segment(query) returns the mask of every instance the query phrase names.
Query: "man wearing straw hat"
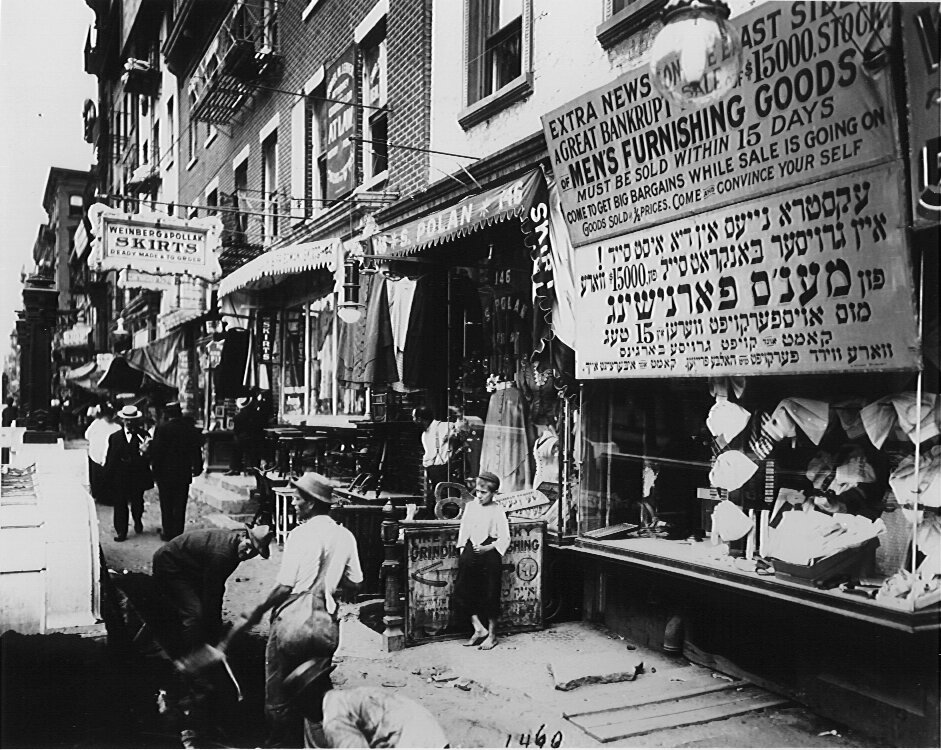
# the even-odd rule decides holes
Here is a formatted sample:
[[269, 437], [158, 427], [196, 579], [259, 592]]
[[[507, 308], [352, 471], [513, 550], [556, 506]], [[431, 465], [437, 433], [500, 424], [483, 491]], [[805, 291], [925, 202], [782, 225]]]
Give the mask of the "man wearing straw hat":
[[268, 597], [252, 611], [244, 614], [219, 646], [223, 652], [234, 636], [256, 624], [268, 610], [273, 610], [266, 653], [266, 688], [265, 711], [270, 731], [269, 746], [296, 746], [301, 717], [285, 691], [284, 681], [298, 663], [298, 653], [310, 654], [328, 667], [338, 644], [339, 628], [337, 596], [341, 590], [348, 597], [356, 593], [363, 579], [356, 540], [350, 531], [336, 524], [329, 514], [332, 502], [332, 487], [327, 478], [315, 472], [308, 472], [291, 483], [298, 493], [292, 502], [299, 524], [286, 538], [280, 572]]
[[146, 455], [151, 439], [144, 423], [144, 415], [132, 404], [123, 407], [117, 415], [123, 427], [109, 436], [105, 465], [105, 480], [114, 505], [113, 519], [116, 543], [126, 541], [128, 529], [128, 509], [133, 517], [135, 534], [143, 534], [143, 493], [154, 486], [149, 461]]

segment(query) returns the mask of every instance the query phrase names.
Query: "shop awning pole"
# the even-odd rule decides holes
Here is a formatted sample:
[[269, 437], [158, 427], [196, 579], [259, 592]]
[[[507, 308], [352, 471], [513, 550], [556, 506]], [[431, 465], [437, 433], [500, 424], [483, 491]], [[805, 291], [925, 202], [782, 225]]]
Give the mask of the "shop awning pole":
[[[922, 397], [924, 360], [918, 373], [916, 381], [916, 400], [914, 441], [915, 445], [914, 456], [914, 478], [916, 490], [914, 494], [913, 518], [912, 522], [913, 530], [911, 545], [912, 567], [913, 576], [917, 569], [917, 558], [918, 518], [920, 479], [920, 458], [922, 407]], [[924, 250], [920, 254], [920, 267], [918, 297], [917, 320], [919, 339], [922, 343], [923, 350], [923, 311], [925, 276], [924, 259]], [[913, 612], [918, 594], [918, 587], [914, 584], [909, 594]]]
[[338, 401], [339, 386], [338, 379], [339, 370], [338, 363], [338, 351], [339, 317], [337, 313], [338, 309], [339, 296], [337, 291], [333, 292], [333, 300], [334, 312], [332, 324], [333, 328], [331, 346], [333, 363], [334, 363], [331, 387], [332, 413], [335, 415], [339, 414], [337, 401]]
[[304, 306], [304, 324], [305, 328], [304, 333], [305, 346], [304, 361], [304, 414], [308, 416], [311, 412], [311, 387], [312, 381], [311, 374], [312, 360], [311, 333], [311, 316], [310, 312], [311, 302], [306, 302]]

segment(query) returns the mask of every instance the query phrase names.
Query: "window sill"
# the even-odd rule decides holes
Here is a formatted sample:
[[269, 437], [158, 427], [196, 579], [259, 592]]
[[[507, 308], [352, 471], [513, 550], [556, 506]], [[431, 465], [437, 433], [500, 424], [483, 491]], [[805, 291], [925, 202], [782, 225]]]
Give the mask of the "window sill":
[[301, 16], [302, 21], [306, 22], [309, 17], [313, 11], [317, 6], [321, 0], [311, 0], [303, 10]]
[[194, 157], [186, 164], [185, 169], [186, 171], [190, 171], [195, 165], [198, 161], [198, 157]]
[[514, 79], [496, 92], [476, 102], [459, 113], [458, 123], [465, 131], [480, 123], [513, 104], [528, 97], [533, 92], [533, 74], [527, 72]]
[[359, 193], [369, 191], [375, 188], [388, 179], [388, 170], [384, 170], [378, 173], [360, 185], [354, 192]]
[[646, 27], [654, 20], [658, 18], [667, 0], [638, 0], [628, 7], [604, 21], [596, 29], [596, 36], [603, 48], [608, 48], [614, 45]]

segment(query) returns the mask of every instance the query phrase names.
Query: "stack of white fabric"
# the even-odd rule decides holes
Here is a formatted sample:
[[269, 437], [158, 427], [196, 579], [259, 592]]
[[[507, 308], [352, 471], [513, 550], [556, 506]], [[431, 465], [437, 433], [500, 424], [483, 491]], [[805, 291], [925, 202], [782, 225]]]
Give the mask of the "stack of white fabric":
[[862, 516], [847, 514], [837, 514], [831, 515], [815, 511], [796, 510], [784, 513], [781, 522], [771, 535], [769, 540], [768, 555], [784, 562], [800, 565], [809, 565], [821, 558], [826, 558], [846, 549], [860, 546], [886, 532], [885, 523], [880, 519], [872, 521]]

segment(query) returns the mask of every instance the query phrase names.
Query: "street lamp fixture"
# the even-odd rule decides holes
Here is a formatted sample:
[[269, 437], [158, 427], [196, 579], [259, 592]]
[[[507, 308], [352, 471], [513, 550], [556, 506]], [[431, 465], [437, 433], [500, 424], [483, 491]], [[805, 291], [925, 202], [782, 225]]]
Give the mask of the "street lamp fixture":
[[340, 318], [343, 322], [350, 324], [358, 323], [362, 316], [363, 306], [360, 302], [360, 261], [354, 257], [349, 257], [344, 264], [344, 272], [343, 295], [337, 311]]
[[742, 46], [738, 30], [728, 19], [730, 12], [724, 0], [670, 0], [664, 8], [662, 17], [665, 24], [652, 43], [650, 55], [650, 68], [652, 81], [656, 89], [672, 104], [682, 107], [707, 105], [718, 100], [737, 84], [742, 65]]

